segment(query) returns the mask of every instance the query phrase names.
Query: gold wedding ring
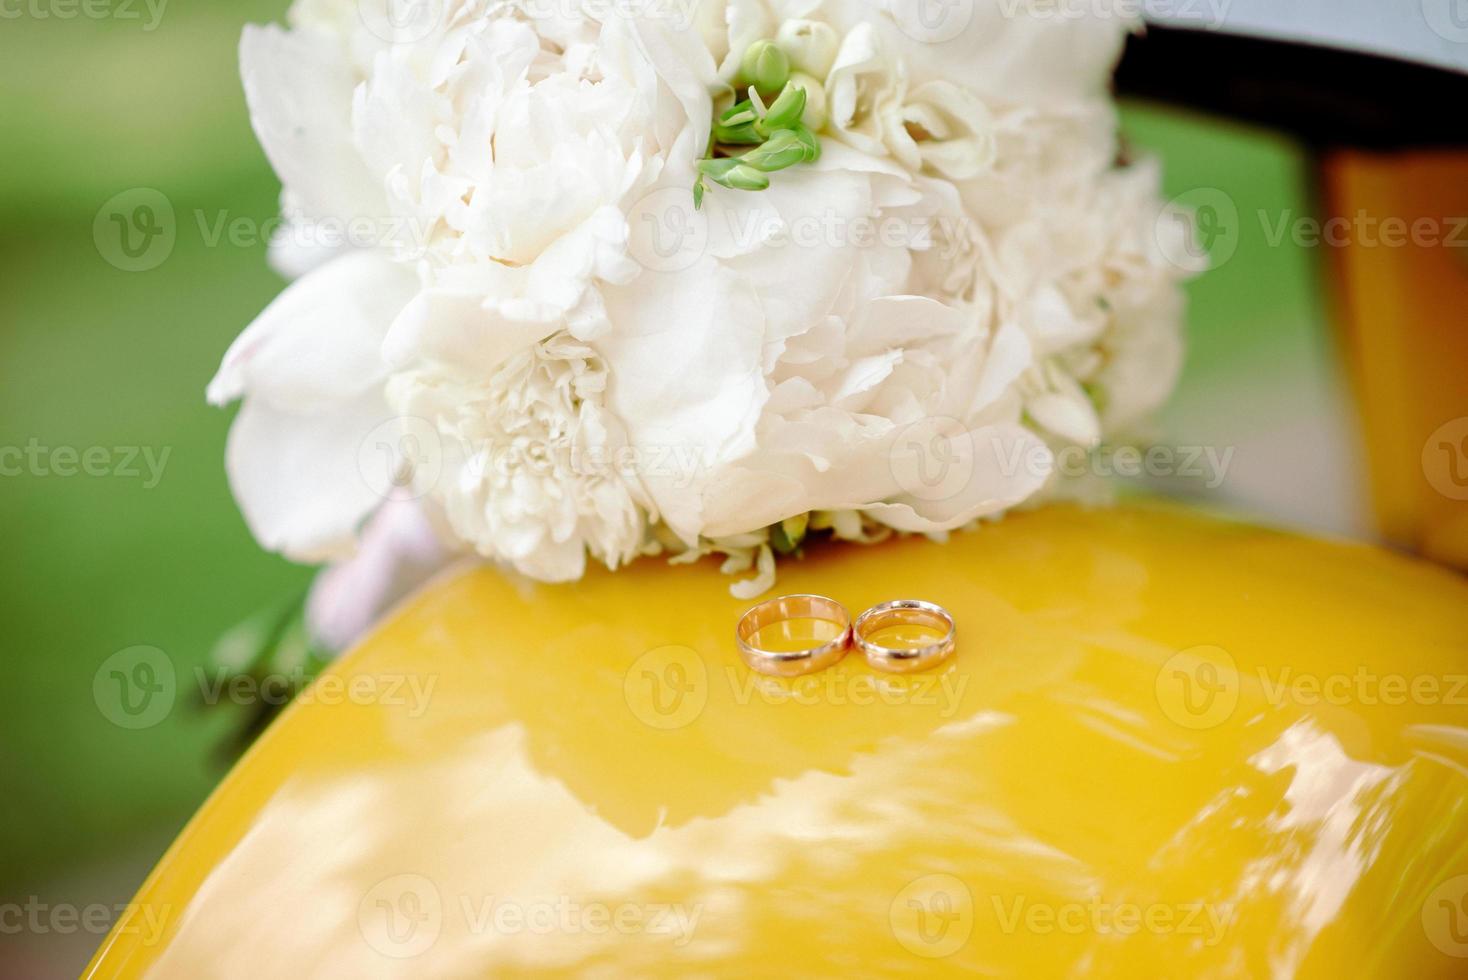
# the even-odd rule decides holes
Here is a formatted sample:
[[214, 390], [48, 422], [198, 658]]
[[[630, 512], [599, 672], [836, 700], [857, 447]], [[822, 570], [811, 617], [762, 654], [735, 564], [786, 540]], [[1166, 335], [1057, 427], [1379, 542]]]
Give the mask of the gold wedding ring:
[[[820, 595], [798, 594], [778, 597], [755, 606], [742, 617], [736, 629], [736, 638], [741, 657], [752, 670], [776, 677], [798, 677], [823, 669], [841, 661], [850, 645], [852, 630], [849, 613], [844, 606], [832, 599]], [[834, 627], [835, 635], [829, 638], [814, 635], [812, 619]]]
[[[858, 617], [853, 628], [854, 639], [873, 668], [892, 673], [908, 673], [925, 670], [947, 660], [956, 650], [956, 626], [952, 615], [941, 606], [926, 601], [905, 599], [886, 602], [873, 606]], [[938, 636], [933, 642], [918, 645], [892, 646], [874, 641], [878, 635], [895, 627], [914, 627]]]

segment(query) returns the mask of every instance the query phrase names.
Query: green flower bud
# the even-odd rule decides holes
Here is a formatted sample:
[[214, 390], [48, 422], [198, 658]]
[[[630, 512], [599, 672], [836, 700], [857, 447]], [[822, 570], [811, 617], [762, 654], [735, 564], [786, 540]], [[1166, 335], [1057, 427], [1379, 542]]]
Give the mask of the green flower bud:
[[758, 116], [751, 101], [745, 100], [735, 104], [720, 115], [719, 122], [726, 125], [735, 126], [757, 120]]
[[713, 178], [719, 183], [732, 189], [751, 191], [760, 191], [769, 187], [769, 178], [763, 173], [752, 167], [741, 164], [733, 168], [722, 178]]
[[777, 554], [790, 555], [797, 551], [805, 537], [808, 526], [808, 514], [803, 514], [774, 525], [770, 528], [770, 545]]
[[777, 131], [766, 143], [743, 155], [742, 160], [751, 166], [765, 172], [775, 172], [807, 161], [808, 148], [797, 134], [788, 130]]
[[699, 161], [698, 166], [699, 171], [717, 181], [742, 162], [736, 158], [717, 158], [713, 159], [706, 159]]
[[762, 92], [779, 92], [789, 79], [791, 69], [788, 57], [774, 42], [767, 40], [753, 42], [741, 58], [741, 77]]
[[717, 124], [712, 128], [715, 141], [720, 144], [735, 145], [758, 145], [764, 141], [765, 135], [758, 131], [756, 123], [752, 121], [733, 126], [725, 124]]
[[821, 145], [819, 139], [810, 129], [803, 125], [798, 124], [789, 131], [799, 142], [803, 149], [805, 154], [803, 162], [811, 163], [819, 160], [821, 153]]
[[800, 122], [806, 106], [807, 96], [805, 90], [791, 83], [787, 83], [760, 123], [762, 130], [767, 133], [790, 128]]

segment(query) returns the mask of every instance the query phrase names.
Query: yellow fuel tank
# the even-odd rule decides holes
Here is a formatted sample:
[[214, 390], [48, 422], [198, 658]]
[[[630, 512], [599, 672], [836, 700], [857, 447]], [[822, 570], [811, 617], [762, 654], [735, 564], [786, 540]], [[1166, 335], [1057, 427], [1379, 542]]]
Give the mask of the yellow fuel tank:
[[790, 682], [753, 676], [738, 660], [732, 631], [742, 609], [713, 565], [675, 569], [653, 559], [570, 586], [529, 585], [484, 568], [443, 580], [407, 605], [304, 695], [256, 744], [187, 827], [86, 971], [87, 978], [375, 977], [920, 975], [964, 972], [1015, 977], [1457, 977], [1468, 975], [1468, 584], [1456, 574], [1364, 547], [1318, 542], [1153, 504], [1098, 512], [1061, 507], [1020, 515], [941, 545], [922, 540], [819, 549], [782, 569], [779, 590], [824, 592], [853, 610], [893, 597], [929, 598], [952, 609], [961, 630], [957, 659], [931, 675], [874, 675], [856, 654], [826, 672]]

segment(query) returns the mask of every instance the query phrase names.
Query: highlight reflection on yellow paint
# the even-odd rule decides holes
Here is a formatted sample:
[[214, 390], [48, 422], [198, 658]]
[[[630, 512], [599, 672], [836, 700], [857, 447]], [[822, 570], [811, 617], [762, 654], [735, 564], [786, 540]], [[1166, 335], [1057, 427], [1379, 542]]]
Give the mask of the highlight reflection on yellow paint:
[[650, 560], [570, 586], [525, 586], [484, 568], [428, 589], [331, 671], [338, 678], [436, 677], [427, 708], [391, 698], [297, 703], [267, 732], [211, 797], [137, 895], [137, 908], [166, 910], [161, 938], [118, 927], [85, 976], [178, 978], [793, 975], [1179, 976], [1462, 977], [1468, 957], [1468, 697], [1454, 679], [1468, 672], [1468, 583], [1445, 571], [1365, 548], [1314, 542], [1151, 505], [1107, 511], [1058, 508], [1017, 515], [941, 546], [922, 539], [824, 549], [782, 569], [780, 590], [836, 595], [854, 611], [899, 594], [923, 596], [951, 610], [963, 638], [958, 656], [940, 670], [901, 679], [874, 674], [860, 655], [792, 684], [766, 689], [738, 661], [732, 628], [744, 610], [713, 563], [674, 569]]

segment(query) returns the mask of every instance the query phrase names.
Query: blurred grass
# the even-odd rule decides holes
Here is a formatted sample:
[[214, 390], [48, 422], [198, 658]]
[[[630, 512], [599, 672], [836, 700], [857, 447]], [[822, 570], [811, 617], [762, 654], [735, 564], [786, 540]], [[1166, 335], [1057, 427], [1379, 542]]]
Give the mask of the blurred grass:
[[[0, 446], [141, 446], [171, 453], [157, 487], [123, 477], [0, 477], [0, 527], [5, 528], [0, 583], [6, 613], [2, 652], [7, 690], [0, 716], [0, 771], [8, 805], [0, 809], [0, 893], [24, 893], [65, 871], [176, 831], [223, 771], [213, 754], [224, 719], [203, 719], [184, 705], [193, 674], [222, 629], [306, 580], [309, 573], [259, 551], [236, 513], [225, 480], [221, 453], [229, 414], [205, 406], [202, 391], [228, 342], [282, 286], [265, 264], [264, 247], [207, 246], [194, 217], [195, 209], [262, 221], [276, 212], [278, 187], [250, 132], [238, 82], [235, 48], [241, 23], [276, 18], [285, 3], [254, 1], [170, 6], [154, 32], [124, 21], [13, 20], [0, 24], [0, 127], [8, 144], [0, 155], [0, 371]], [[136, 644], [156, 645], [176, 662], [183, 691], [170, 717], [154, 728], [131, 732], [111, 725], [92, 700], [92, 674], [111, 653]], [[156, 187], [171, 200], [179, 219], [178, 241], [168, 261], [148, 272], [125, 273], [104, 262], [92, 239], [92, 218], [109, 196], [133, 186]]]
[[[310, 573], [265, 554], [252, 542], [229, 495], [222, 464], [228, 414], [206, 407], [202, 391], [230, 340], [282, 287], [266, 266], [264, 246], [207, 245], [195, 212], [264, 221], [276, 213], [278, 187], [250, 132], [238, 81], [235, 48], [242, 23], [279, 19], [285, 0], [195, 0], [168, 7], [158, 29], [146, 34], [138, 22], [22, 19], [0, 23], [0, 131], [6, 138], [0, 157], [0, 445], [147, 446], [171, 452], [163, 479], [154, 490], [125, 478], [0, 478], [0, 592], [6, 617], [0, 654], [7, 682], [0, 714], [0, 782], [9, 805], [0, 809], [0, 895], [24, 893], [73, 870], [175, 834], [222, 772], [211, 756], [222, 727], [178, 707], [157, 727], [133, 732], [110, 725], [91, 699], [92, 675], [111, 653], [139, 643], [159, 647], [174, 658], [184, 689], [221, 630], [305, 582]], [[1265, 245], [1258, 221], [1245, 219], [1239, 252], [1228, 265], [1192, 285], [1194, 327], [1188, 381], [1319, 352], [1318, 320], [1310, 256]], [[1201, 186], [1224, 188], [1252, 215], [1254, 208], [1308, 210], [1304, 157], [1284, 141], [1151, 107], [1133, 105], [1124, 116], [1134, 142], [1164, 156], [1170, 194]], [[104, 262], [91, 239], [97, 209], [118, 191], [141, 186], [163, 191], [178, 214], [178, 240], [170, 259], [152, 271], [125, 274]], [[89, 896], [89, 900], [124, 901], [126, 894]]]

